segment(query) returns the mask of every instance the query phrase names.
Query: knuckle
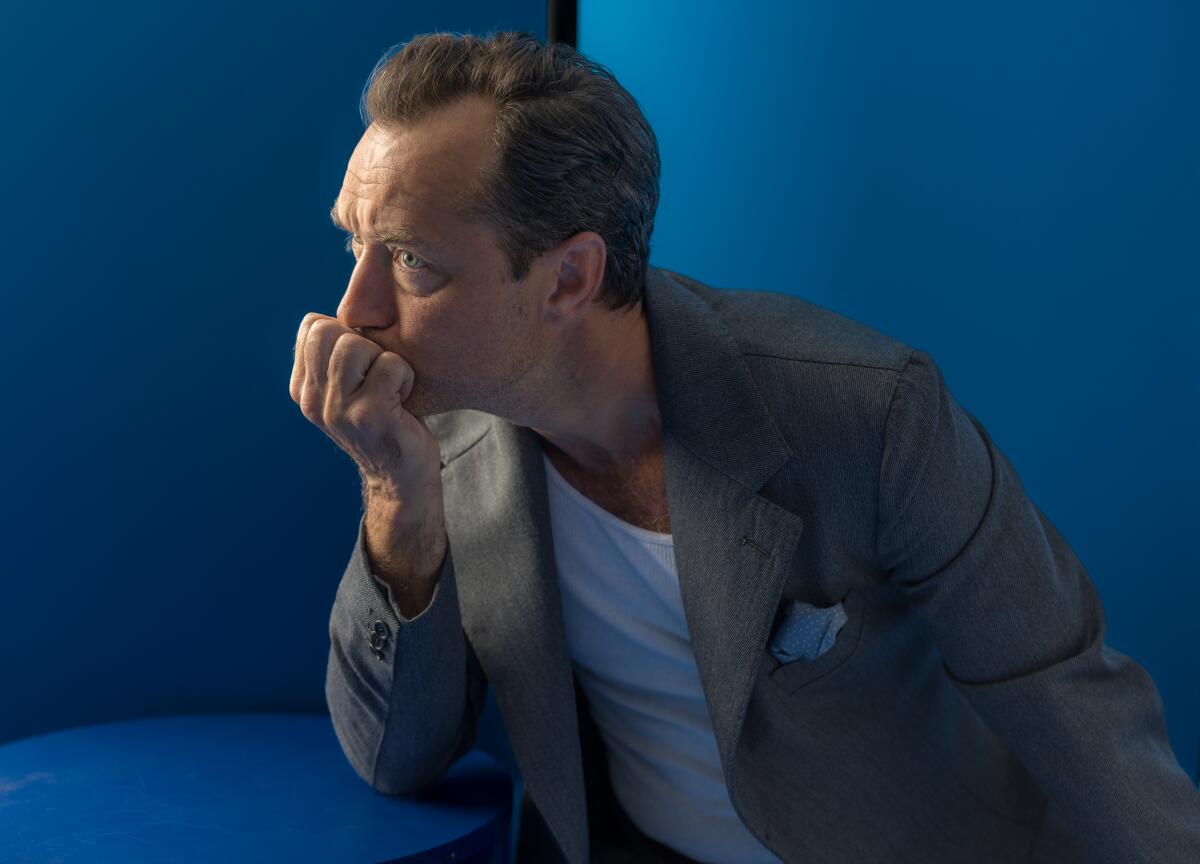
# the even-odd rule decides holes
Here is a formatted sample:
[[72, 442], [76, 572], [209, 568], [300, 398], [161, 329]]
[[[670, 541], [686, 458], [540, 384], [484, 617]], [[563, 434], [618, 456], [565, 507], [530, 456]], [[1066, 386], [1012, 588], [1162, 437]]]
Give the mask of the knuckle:
[[305, 343], [306, 348], [310, 348], [319, 345], [321, 339], [321, 335], [330, 327], [328, 319], [321, 318], [314, 321], [309, 328]]
[[371, 423], [372, 412], [370, 411], [369, 407], [363, 404], [356, 404], [345, 412], [346, 419], [349, 424], [357, 428], [367, 428]]
[[407, 372], [407, 366], [398, 354], [385, 350], [380, 355], [376, 362], [381, 374], [385, 375], [388, 379], [402, 379]]
[[354, 341], [360, 337], [349, 331], [344, 331], [335, 338], [331, 353], [331, 364], [334, 357], [342, 358], [356, 347]]
[[295, 353], [299, 355], [305, 346], [312, 331], [312, 327], [321, 316], [316, 313], [308, 313], [303, 318], [297, 332]]
[[327, 330], [342, 330], [348, 332], [338, 319], [327, 316], [323, 316], [314, 321], [312, 327], [322, 331]]
[[325, 370], [318, 368], [322, 350], [322, 334], [326, 327], [322, 326], [322, 321], [316, 321], [310, 329], [303, 349], [306, 365], [319, 374]]
[[374, 374], [386, 376], [392, 373], [393, 369], [393, 362], [391, 353], [383, 350], [375, 360], [369, 371]]
[[320, 421], [323, 412], [324, 398], [319, 389], [306, 383], [301, 387], [298, 402], [303, 415], [314, 422]]

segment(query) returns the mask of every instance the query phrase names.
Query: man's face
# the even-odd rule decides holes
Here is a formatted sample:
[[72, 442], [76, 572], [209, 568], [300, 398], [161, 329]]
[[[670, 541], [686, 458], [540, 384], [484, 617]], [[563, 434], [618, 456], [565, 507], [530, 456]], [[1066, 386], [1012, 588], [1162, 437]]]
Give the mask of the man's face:
[[[385, 129], [374, 123], [364, 132], [351, 157], [333, 212], [337, 222], [353, 234], [354, 268], [336, 315], [340, 322], [405, 359], [413, 367], [416, 381], [404, 408], [419, 417], [465, 407], [501, 414], [530, 396], [527, 375], [543, 354], [543, 330], [538, 325], [540, 307], [528, 292], [538, 265], [524, 284], [505, 281], [509, 267], [491, 228], [458, 219], [451, 204], [491, 155], [492, 103], [472, 96], [444, 107], [407, 129]], [[383, 237], [400, 226], [409, 226], [422, 242]]]

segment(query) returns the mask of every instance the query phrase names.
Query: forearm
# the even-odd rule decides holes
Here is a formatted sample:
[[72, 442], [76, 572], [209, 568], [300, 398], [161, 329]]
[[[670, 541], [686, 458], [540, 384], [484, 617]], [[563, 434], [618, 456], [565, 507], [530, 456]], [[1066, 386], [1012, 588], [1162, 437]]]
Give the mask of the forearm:
[[364, 538], [365, 515], [354, 551], [338, 589], [330, 620], [330, 651], [326, 674], [326, 697], [334, 727], [346, 755], [358, 774], [379, 791], [397, 795], [415, 791], [432, 780], [474, 741], [474, 730], [486, 689], [486, 680], [464, 636], [458, 608], [451, 552], [447, 550], [428, 608], [410, 620], [399, 619], [390, 587], [368, 568]]
[[389, 586], [397, 610], [404, 619], [413, 619], [429, 607], [448, 545], [440, 498], [421, 510], [398, 504], [364, 489], [364, 542], [370, 571]]

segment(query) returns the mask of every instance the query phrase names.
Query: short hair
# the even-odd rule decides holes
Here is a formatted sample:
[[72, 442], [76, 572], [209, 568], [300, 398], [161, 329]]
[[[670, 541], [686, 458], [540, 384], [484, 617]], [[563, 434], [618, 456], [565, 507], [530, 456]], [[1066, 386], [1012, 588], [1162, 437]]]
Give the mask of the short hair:
[[525, 279], [533, 259], [579, 231], [591, 230], [603, 237], [606, 247], [603, 283], [596, 300], [611, 311], [634, 306], [642, 298], [659, 190], [660, 163], [657, 140], [634, 97], [619, 84], [611, 71], [564, 43], [543, 44], [529, 32], [501, 31], [479, 36], [447, 32], [426, 33], [388, 49], [372, 71], [359, 104], [364, 127], [378, 120], [382, 126], [406, 126], [431, 110], [472, 94], [489, 98], [498, 107], [493, 132], [494, 155], [458, 203], [461, 218], [484, 221], [496, 230], [509, 263], [511, 281]]

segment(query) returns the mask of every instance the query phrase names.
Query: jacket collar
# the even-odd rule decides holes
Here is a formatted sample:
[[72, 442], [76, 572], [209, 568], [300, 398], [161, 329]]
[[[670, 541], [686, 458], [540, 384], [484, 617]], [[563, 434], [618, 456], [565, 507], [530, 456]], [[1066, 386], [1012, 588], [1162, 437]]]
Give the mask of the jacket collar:
[[[721, 293], [668, 271], [649, 267], [644, 300], [661, 415], [668, 506], [684, 610], [727, 784], [736, 802], [735, 749], [752, 685], [768, 657], [765, 647], [790, 562], [804, 525], [800, 518], [758, 493], [793, 455], [770, 416], [738, 347], [709, 302], [721, 302]], [[587, 815], [573, 685], [555, 564], [540, 436], [490, 413], [466, 411], [442, 449], [447, 466], [443, 474], [447, 527], [463, 626], [493, 689], [528, 791], [571, 862], [587, 861]]]

